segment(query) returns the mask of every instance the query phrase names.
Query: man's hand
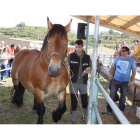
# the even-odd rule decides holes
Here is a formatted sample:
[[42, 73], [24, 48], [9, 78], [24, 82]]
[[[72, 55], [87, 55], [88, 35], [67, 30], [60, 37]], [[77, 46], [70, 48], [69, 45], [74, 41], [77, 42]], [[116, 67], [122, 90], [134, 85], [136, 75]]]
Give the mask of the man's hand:
[[113, 80], [113, 75], [110, 75], [109, 80]]
[[132, 83], [133, 82], [129, 81], [128, 86], [130, 87]]
[[87, 69], [87, 73], [91, 73], [91, 68], [89, 67], [87, 68], [85, 69]]

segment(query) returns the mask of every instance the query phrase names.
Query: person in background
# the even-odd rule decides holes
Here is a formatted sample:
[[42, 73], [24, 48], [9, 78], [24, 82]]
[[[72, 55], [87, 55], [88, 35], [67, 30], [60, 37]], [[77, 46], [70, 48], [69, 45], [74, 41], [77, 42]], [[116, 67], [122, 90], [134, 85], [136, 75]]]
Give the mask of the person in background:
[[[116, 97], [116, 94], [119, 88], [120, 88], [120, 94], [121, 94], [119, 102], [119, 108], [123, 113], [125, 109], [125, 97], [128, 87], [130, 87], [134, 79], [136, 72], [136, 65], [133, 59], [132, 59], [128, 56], [129, 52], [129, 48], [125, 46], [123, 46], [121, 50], [121, 56], [115, 59], [111, 68], [110, 73], [110, 78], [108, 79], [112, 80], [110, 96], [113, 101], [115, 101]], [[112, 109], [108, 103], [106, 110], [101, 114], [111, 114], [112, 110]], [[132, 71], [132, 75], [131, 72], [131, 70]], [[130, 76], [131, 73], [131, 77]]]
[[140, 40], [137, 40], [137, 44], [138, 44], [136, 51], [131, 55], [131, 58], [135, 60], [135, 61], [139, 63], [140, 61]]
[[[8, 60], [7, 49], [8, 48], [4, 48], [1, 56], [1, 66], [2, 70], [5, 69], [7, 69]], [[7, 70], [3, 71], [1, 73], [1, 80], [2, 82], [6, 82], [6, 78], [8, 73], [7, 74]]]
[[68, 57], [68, 61], [70, 68], [70, 72], [72, 77], [71, 78], [72, 84], [70, 84], [71, 96], [71, 101], [72, 109], [71, 120], [72, 124], [76, 124], [77, 116], [77, 103], [78, 91], [80, 92], [82, 107], [82, 112], [84, 118], [84, 120], [87, 114], [88, 99], [87, 92], [87, 86], [88, 74], [84, 75], [80, 80], [79, 78], [82, 73], [86, 68], [87, 72], [88, 73], [90, 73], [91, 71], [90, 66], [91, 68], [91, 60], [89, 55], [87, 55], [83, 49], [83, 41], [81, 40], [77, 40], [75, 43], [75, 52], [71, 53]]
[[30, 50], [30, 46], [29, 47], [28, 45], [27, 50]]
[[115, 51], [119, 52], [121, 48], [120, 48], [119, 44], [116, 44]]
[[21, 50], [22, 50], [21, 46], [19, 45], [17, 45], [15, 50], [14, 51], [14, 56]]
[[[115, 51], [113, 55], [114, 61], [118, 56], [119, 58], [119, 52], [117, 51], [116, 52]], [[118, 101], [119, 101], [119, 96], [116, 92], [116, 97], [115, 102]], [[110, 80], [109, 88], [111, 92], [111, 88], [112, 80]]]
[[138, 43], [137, 45], [137, 40], [134, 40], [134, 53], [136, 51], [137, 47]]
[[97, 63], [96, 76], [97, 74], [99, 78], [100, 75], [100, 72], [102, 67], [103, 67], [102, 61], [100, 60], [100, 56], [99, 55], [97, 59]]
[[2, 48], [3, 51], [4, 47], [4, 41], [1, 41], [0, 44], [1, 49]]
[[[10, 58], [8, 62], [8, 68], [11, 68], [14, 57], [14, 51], [16, 47], [16, 45], [15, 44], [11, 44], [11, 48], [10, 46], [7, 51], [8, 51], [8, 54]], [[9, 69], [8, 72], [8, 76], [11, 77], [11, 73]]]

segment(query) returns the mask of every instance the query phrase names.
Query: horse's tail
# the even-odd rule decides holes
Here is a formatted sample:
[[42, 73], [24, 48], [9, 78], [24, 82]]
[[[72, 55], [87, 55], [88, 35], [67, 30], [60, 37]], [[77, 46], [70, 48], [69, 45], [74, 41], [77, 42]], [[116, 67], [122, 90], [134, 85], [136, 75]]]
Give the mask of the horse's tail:
[[16, 103], [19, 108], [23, 103], [23, 97], [25, 90], [25, 89], [22, 85], [20, 81], [19, 80], [19, 85], [14, 85], [15, 92], [12, 100], [12, 103]]

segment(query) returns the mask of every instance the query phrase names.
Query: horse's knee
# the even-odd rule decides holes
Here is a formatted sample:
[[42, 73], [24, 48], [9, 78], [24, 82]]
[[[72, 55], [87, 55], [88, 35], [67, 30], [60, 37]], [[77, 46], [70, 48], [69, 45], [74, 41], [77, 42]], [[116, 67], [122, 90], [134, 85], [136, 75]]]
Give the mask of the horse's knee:
[[52, 115], [53, 121], [57, 123], [61, 118], [61, 117], [64, 113], [66, 110], [66, 104], [64, 103], [59, 104], [59, 107], [54, 111], [53, 111]]
[[36, 123], [40, 124], [43, 124], [43, 116], [45, 112], [45, 107], [43, 103], [39, 103], [36, 107], [36, 111], [38, 115], [39, 119], [38, 117], [38, 122]]

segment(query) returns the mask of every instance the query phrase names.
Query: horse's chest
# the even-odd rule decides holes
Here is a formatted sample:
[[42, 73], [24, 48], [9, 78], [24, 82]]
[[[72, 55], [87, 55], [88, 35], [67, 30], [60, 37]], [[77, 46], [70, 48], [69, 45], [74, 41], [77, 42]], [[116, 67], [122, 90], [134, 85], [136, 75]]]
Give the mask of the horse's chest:
[[46, 94], [45, 95], [46, 97], [53, 96], [57, 96], [60, 92], [64, 90], [64, 87], [60, 84], [51, 84], [51, 86], [50, 84], [46, 90]]

